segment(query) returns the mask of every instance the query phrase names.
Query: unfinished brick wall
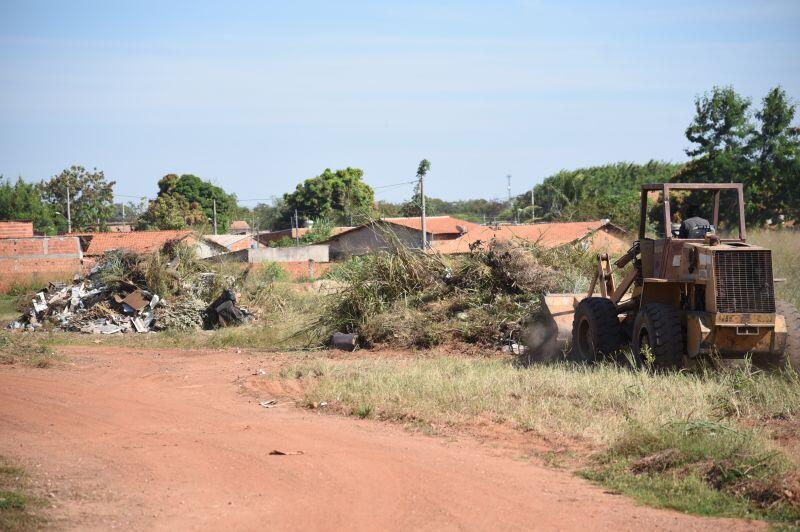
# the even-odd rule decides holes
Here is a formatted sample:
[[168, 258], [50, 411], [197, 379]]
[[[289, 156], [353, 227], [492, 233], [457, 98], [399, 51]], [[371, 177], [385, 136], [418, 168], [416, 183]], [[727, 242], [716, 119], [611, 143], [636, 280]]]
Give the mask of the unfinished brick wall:
[[4, 292], [16, 284], [26, 284], [34, 282], [44, 284], [53, 280], [65, 280], [81, 272], [81, 263], [82, 255], [79, 241], [77, 237], [33, 237], [29, 238], [10, 238], [0, 239], [0, 292]]
[[[332, 263], [313, 263], [312, 269], [310, 270], [308, 261], [299, 261], [297, 262], [280, 262], [254, 263], [250, 264], [246, 263], [228, 263], [239, 265], [243, 270], [249, 267], [254, 272], [270, 264], [274, 264], [282, 268], [288, 275], [290, 280], [298, 281], [299, 280], [315, 280], [321, 278], [328, 270]], [[313, 275], [309, 275], [313, 272]]]
[[[309, 279], [313, 280], [318, 279], [324, 275], [330, 267], [332, 263], [313, 262], [310, 267], [309, 261], [298, 261], [296, 262], [276, 262], [276, 264], [286, 271], [290, 279], [294, 280]], [[258, 267], [258, 264], [253, 265]]]
[[30, 221], [0, 221], [0, 239], [11, 238], [29, 238], [34, 236], [33, 227], [33, 223]]

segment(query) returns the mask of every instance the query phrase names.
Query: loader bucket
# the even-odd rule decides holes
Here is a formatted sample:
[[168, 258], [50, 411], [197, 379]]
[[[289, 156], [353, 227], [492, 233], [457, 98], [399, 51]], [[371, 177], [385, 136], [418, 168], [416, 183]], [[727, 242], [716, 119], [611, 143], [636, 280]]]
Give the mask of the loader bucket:
[[526, 342], [529, 362], [536, 361], [551, 361], [556, 359], [568, 349], [571, 343], [573, 319], [575, 308], [580, 300], [586, 297], [585, 294], [563, 294], [549, 294], [542, 297], [541, 313], [534, 321], [527, 333]]

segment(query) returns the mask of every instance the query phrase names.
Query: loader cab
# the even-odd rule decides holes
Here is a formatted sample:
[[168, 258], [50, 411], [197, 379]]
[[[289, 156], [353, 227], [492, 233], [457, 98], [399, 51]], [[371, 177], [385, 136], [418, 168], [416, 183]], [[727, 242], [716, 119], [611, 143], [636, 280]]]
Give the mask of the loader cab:
[[676, 279], [679, 274], [679, 261], [673, 260], [682, 254], [683, 246], [687, 243], [705, 243], [709, 242], [744, 243], [746, 239], [744, 213], [743, 188], [739, 183], [705, 184], [658, 183], [642, 185], [639, 238], [643, 278]]

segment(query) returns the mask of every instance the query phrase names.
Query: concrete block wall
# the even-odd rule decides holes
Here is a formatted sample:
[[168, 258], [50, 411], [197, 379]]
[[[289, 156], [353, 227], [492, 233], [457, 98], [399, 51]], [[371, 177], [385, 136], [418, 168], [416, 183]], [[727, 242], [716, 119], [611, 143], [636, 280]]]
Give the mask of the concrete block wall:
[[65, 280], [81, 272], [82, 255], [79, 241], [77, 237], [65, 237], [47, 237], [13, 238], [0, 239], [0, 292], [6, 291], [15, 284], [26, 284], [35, 282], [44, 284], [53, 280]]
[[325, 263], [329, 262], [329, 245], [306, 245], [308, 246], [290, 247], [263, 247], [248, 250], [248, 262], [252, 263], [267, 262], [304, 262], [312, 260], [318, 263]]

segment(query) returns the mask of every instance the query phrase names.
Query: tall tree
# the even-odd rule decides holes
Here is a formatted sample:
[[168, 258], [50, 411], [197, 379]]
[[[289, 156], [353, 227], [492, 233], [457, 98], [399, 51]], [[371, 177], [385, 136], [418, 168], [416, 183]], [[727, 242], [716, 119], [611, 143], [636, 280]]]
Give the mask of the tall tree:
[[360, 222], [367, 216], [372, 214], [374, 199], [374, 190], [363, 181], [363, 170], [349, 167], [343, 170], [332, 171], [327, 169], [316, 177], [307, 179], [296, 187], [295, 191], [284, 195], [282, 221], [288, 227], [296, 209], [301, 223], [306, 220], [327, 219], [339, 224], [351, 225]]
[[107, 220], [114, 216], [113, 193], [114, 181], [107, 181], [103, 172], [96, 169], [88, 172], [83, 166], [72, 166], [42, 184], [43, 197], [59, 215], [54, 219], [59, 233], [68, 230], [67, 211], [67, 200], [69, 195], [69, 209], [71, 217], [73, 231], [93, 229], [103, 231], [106, 227]]
[[29, 220], [33, 222], [35, 231], [47, 234], [55, 234], [57, 229], [54, 219], [55, 215], [52, 208], [42, 200], [41, 186], [33, 183], [27, 183], [20, 178], [12, 185], [11, 180], [5, 180], [0, 175], [0, 220]]
[[752, 137], [750, 148], [753, 155], [753, 170], [748, 189], [748, 221], [758, 223], [774, 219], [781, 215], [797, 219], [800, 215], [800, 128], [792, 126], [796, 111], [796, 104], [790, 100], [781, 87], [775, 87], [769, 91], [762, 101], [762, 107], [756, 112], [755, 116], [759, 123]]
[[224, 233], [232, 221], [237, 209], [237, 203], [235, 195], [226, 193], [222, 188], [191, 174], [183, 174], [169, 185], [171, 193], [177, 194], [186, 200], [190, 205], [197, 204], [205, 214], [205, 218], [213, 220], [215, 205], [218, 231]]
[[749, 138], [753, 131], [749, 113], [751, 103], [750, 99], [738, 95], [732, 87], [714, 87], [711, 92], [695, 98], [695, 116], [685, 133], [687, 138], [694, 146], [685, 150], [686, 154], [694, 159], [677, 175], [677, 181], [688, 182], [739, 182], [745, 180], [750, 171], [749, 152]]
[[177, 192], [177, 185], [180, 178], [175, 174], [167, 174], [158, 181], [159, 192], [156, 198], [150, 202], [146, 211], [139, 219], [137, 223], [137, 229], [151, 229], [172, 230], [198, 226], [208, 226], [208, 218], [198, 202], [190, 202], [184, 196]]

